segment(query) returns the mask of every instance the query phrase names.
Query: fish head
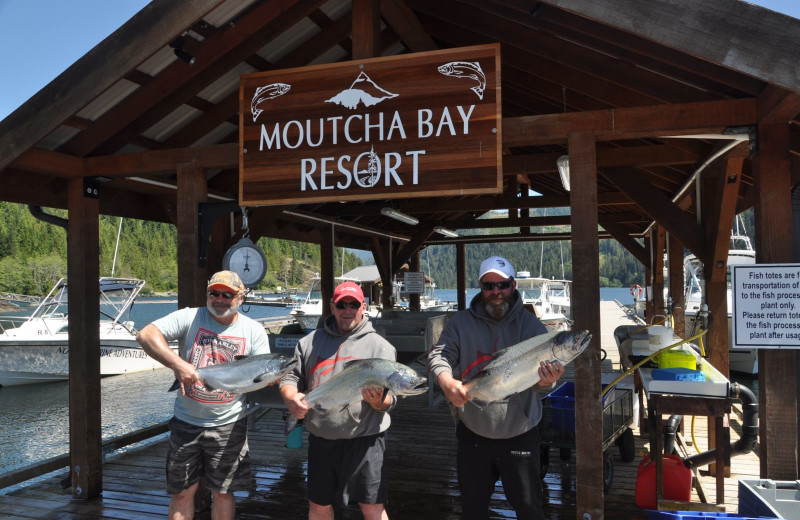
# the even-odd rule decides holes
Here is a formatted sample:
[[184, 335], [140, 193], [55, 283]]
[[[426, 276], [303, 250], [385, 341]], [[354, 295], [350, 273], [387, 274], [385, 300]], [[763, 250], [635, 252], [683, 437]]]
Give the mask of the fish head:
[[554, 344], [553, 351], [555, 358], [564, 364], [570, 363], [588, 347], [592, 337], [588, 330], [582, 330], [578, 331], [564, 331], [557, 334], [553, 339]]
[[426, 392], [428, 388], [426, 379], [421, 377], [412, 369], [408, 367], [400, 367], [387, 378], [387, 387], [389, 391], [398, 396], [417, 395]]

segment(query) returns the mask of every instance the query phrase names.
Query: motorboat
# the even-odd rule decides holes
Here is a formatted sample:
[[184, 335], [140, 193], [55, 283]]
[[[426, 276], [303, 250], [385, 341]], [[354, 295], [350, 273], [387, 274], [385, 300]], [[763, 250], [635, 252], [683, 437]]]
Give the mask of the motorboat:
[[566, 312], [570, 311], [569, 290], [569, 280], [555, 280], [542, 277], [531, 277], [529, 271], [518, 271], [515, 278], [522, 300], [523, 306], [535, 313], [542, 323], [551, 331], [562, 331], [571, 329], [571, 322]]
[[[309, 291], [304, 299], [294, 304], [289, 314], [299, 325], [304, 332], [309, 333], [317, 329], [319, 324], [319, 321], [323, 314], [323, 307], [321, 289], [321, 278], [317, 275], [310, 279], [309, 284]], [[335, 278], [335, 286], [348, 281], [361, 285], [361, 280], [354, 278], [341, 276]], [[376, 317], [379, 311], [374, 305], [368, 305], [368, 309], [366, 314], [370, 317]]]
[[[705, 289], [705, 282], [703, 266], [699, 259], [691, 253], [684, 258], [684, 291], [685, 313], [685, 331], [687, 339], [698, 332], [701, 319], [701, 307], [705, 300], [703, 293]], [[738, 229], [731, 235], [727, 263], [727, 315], [729, 341], [732, 343], [731, 321], [732, 297], [731, 276], [730, 267], [734, 265], [750, 265], [756, 263], [756, 254], [748, 236], [738, 233]], [[757, 349], [737, 349], [729, 348], [729, 367], [731, 371], [752, 374], [758, 373]]]
[[[29, 317], [13, 329], [0, 326], [0, 386], [10, 386], [67, 380], [69, 375], [68, 289], [66, 278], [62, 278], [54, 286]], [[136, 341], [137, 330], [130, 318], [130, 311], [145, 282], [137, 279], [104, 277], [99, 280], [100, 313], [99, 322], [100, 346], [100, 376], [109, 376], [164, 368], [161, 364], [146, 354]], [[178, 344], [174, 342], [171, 346], [177, 353]]]

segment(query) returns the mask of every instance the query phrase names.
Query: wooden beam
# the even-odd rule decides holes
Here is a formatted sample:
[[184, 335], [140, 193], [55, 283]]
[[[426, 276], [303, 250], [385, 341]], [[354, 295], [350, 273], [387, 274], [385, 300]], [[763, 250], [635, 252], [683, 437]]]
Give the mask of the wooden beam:
[[599, 287], [599, 252], [597, 210], [597, 182], [596, 149], [594, 138], [590, 132], [569, 133], [570, 174], [573, 186], [581, 188], [570, 191], [571, 210], [573, 219], [572, 250], [574, 258], [580, 258], [581, 262], [573, 262], [573, 287], [574, 295], [572, 313], [575, 324], [574, 330], [588, 329], [595, 339], [584, 354], [576, 361], [575, 374], [576, 401], [583, 409], [582, 421], [576, 421], [577, 483], [577, 517], [603, 518], [603, 491], [602, 480], [590, 476], [603, 473], [603, 455], [601, 447], [603, 443], [602, 410], [600, 395], [598, 390], [602, 385], [601, 379]]
[[437, 45], [425, 30], [415, 13], [407, 6], [403, 0], [380, 0], [380, 12], [386, 22], [400, 37], [405, 45], [413, 52], [421, 52], [438, 49]]
[[595, 21], [637, 35], [646, 35], [647, 39], [683, 52], [763, 80], [791, 91], [800, 92], [800, 77], [796, 74], [797, 58], [800, 53], [800, 20], [744, 2], [728, 0], [705, 0], [701, 2], [673, 2], [665, 0], [646, 2], [634, 0], [617, 0], [611, 10], [605, 2], [593, 0], [545, 0], [546, 3]]
[[[759, 422], [760, 474], [762, 478], [793, 481], [798, 479], [798, 436], [797, 413], [798, 398], [797, 369], [797, 350], [759, 350], [758, 365], [759, 409], [773, 411], [768, 420], [763, 420]], [[754, 177], [756, 197], [755, 214], [755, 246], [757, 263], [789, 263], [793, 260], [791, 220], [792, 222], [788, 124], [760, 124], [758, 128], [760, 147], [754, 166]]]
[[102, 448], [100, 370], [100, 341], [98, 323], [99, 309], [99, 222], [98, 199], [85, 196], [83, 179], [77, 178], [70, 180], [68, 188], [68, 206], [67, 267], [69, 282], [68, 312], [69, 352], [69, 431], [71, 462], [70, 474], [73, 498], [88, 499], [98, 497], [102, 492]]
[[198, 220], [199, 202], [207, 202], [207, 190], [205, 172], [194, 163], [184, 163], [179, 165], [177, 169], [178, 183], [178, 230], [178, 308], [205, 306], [206, 298], [206, 288], [209, 275], [207, 268], [200, 266], [199, 257], [199, 235]]
[[612, 224], [602, 224], [602, 227], [640, 262], [644, 266], [648, 265], [649, 261], [649, 257], [644, 246], [635, 240], [619, 225], [611, 223]]
[[753, 125], [757, 121], [755, 99], [741, 99], [640, 107], [516, 117], [503, 119], [503, 146], [533, 146], [566, 142], [568, 132], [591, 131], [595, 133], [598, 141], [651, 137], [719, 133], [729, 126]]
[[608, 169], [604, 171], [604, 175], [629, 197], [636, 202], [640, 209], [662, 225], [671, 233], [678, 237], [684, 245], [700, 257], [705, 253], [705, 245], [700, 228], [689, 215], [682, 211], [667, 197], [661, 191], [651, 187], [636, 171], [621, 169]]
[[10, 162], [54, 130], [75, 113], [77, 107], [84, 107], [119, 80], [166, 45], [175, 37], [224, 1], [222, 0], [154, 0], [128, 21], [66, 70], [0, 123], [0, 170], [4, 169]]
[[356, 60], [375, 57], [379, 55], [380, 46], [379, 42], [380, 26], [380, 9], [379, 2], [372, 0], [352, 0], [352, 8], [351, 12], [352, 20], [352, 36], [353, 42], [352, 59]]

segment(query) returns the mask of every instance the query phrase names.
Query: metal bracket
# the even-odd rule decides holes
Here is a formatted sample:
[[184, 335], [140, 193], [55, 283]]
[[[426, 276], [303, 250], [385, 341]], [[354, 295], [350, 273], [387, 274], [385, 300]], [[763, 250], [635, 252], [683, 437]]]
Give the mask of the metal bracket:
[[229, 213], [236, 213], [240, 211], [240, 207], [237, 201], [227, 201], [223, 202], [203, 202], [198, 204], [198, 267], [205, 267], [207, 259], [207, 251], [210, 238], [211, 232], [216, 221], [222, 216]]
[[83, 195], [85, 198], [100, 199], [99, 188], [99, 179], [96, 177], [83, 177]]

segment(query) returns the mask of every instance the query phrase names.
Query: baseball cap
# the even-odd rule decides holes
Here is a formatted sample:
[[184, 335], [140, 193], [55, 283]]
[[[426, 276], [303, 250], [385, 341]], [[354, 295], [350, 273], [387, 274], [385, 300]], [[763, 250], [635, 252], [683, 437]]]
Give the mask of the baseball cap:
[[237, 293], [244, 292], [245, 288], [243, 283], [239, 275], [232, 271], [219, 271], [212, 276], [208, 283], [207, 289], [227, 289]]
[[343, 282], [336, 287], [333, 296], [333, 302], [335, 303], [346, 297], [352, 297], [360, 303], [365, 303], [363, 292], [360, 286], [353, 282]]
[[496, 273], [501, 275], [506, 278], [511, 278], [516, 274], [513, 265], [505, 258], [498, 256], [492, 256], [483, 261], [480, 266], [478, 280], [482, 280], [483, 276], [489, 273]]

